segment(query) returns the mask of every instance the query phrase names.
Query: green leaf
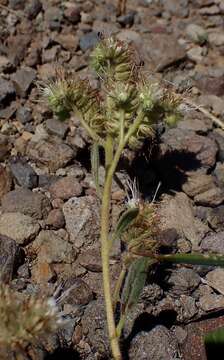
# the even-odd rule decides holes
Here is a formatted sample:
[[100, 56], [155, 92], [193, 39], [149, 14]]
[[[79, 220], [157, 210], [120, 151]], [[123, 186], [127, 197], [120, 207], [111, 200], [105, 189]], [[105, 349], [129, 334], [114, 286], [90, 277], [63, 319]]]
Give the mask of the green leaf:
[[154, 261], [156, 260], [146, 257], [143, 257], [136, 259], [131, 265], [128, 271], [128, 275], [127, 275], [122, 293], [121, 300], [121, 310], [123, 314], [126, 314], [128, 310], [134, 306], [137, 302], [140, 296], [142, 290], [145, 284], [145, 283], [147, 276], [149, 266], [156, 262]]
[[99, 176], [99, 168], [100, 164], [99, 157], [99, 144], [95, 143], [92, 145], [91, 152], [91, 163], [92, 175], [95, 183], [96, 189], [98, 196], [100, 196]]
[[133, 208], [131, 208], [125, 211], [120, 218], [117, 225], [112, 237], [112, 243], [121, 236], [123, 232], [127, 229], [131, 222], [136, 218], [139, 213], [139, 208], [135, 207]]
[[160, 255], [156, 257], [158, 261], [163, 261], [172, 263], [189, 264], [196, 265], [215, 266], [224, 267], [224, 257], [223, 255], [213, 254], [201, 254], [193, 253], [191, 254], [178, 254]]
[[205, 345], [206, 344], [224, 344], [224, 328], [222, 327], [206, 334], [204, 338]]

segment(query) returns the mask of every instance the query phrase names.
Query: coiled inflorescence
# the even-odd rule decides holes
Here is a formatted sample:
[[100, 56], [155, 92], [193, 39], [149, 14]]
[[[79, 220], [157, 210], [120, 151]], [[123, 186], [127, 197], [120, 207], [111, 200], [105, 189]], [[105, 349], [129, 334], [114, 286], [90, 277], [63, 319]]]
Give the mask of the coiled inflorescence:
[[162, 90], [157, 83], [150, 83], [140, 74], [141, 69], [135, 64], [134, 53], [133, 49], [128, 45], [112, 37], [100, 42], [91, 55], [91, 65], [102, 81], [104, 93], [102, 97], [102, 91], [91, 88], [87, 80], [78, 80], [62, 71], [60, 71], [55, 81], [48, 83], [42, 90], [43, 94], [48, 100], [50, 106], [53, 111], [62, 118], [66, 118], [72, 111], [78, 111], [87, 127], [93, 131], [89, 134], [92, 136], [94, 131], [96, 135], [104, 141], [108, 135], [113, 137], [115, 144], [120, 141], [120, 132], [122, 131], [125, 141], [124, 146], [128, 145], [131, 149], [139, 149], [146, 138], [151, 138], [154, 133], [153, 129], [158, 122], [164, 120], [169, 125], [173, 125], [177, 120], [179, 115], [177, 110], [179, 103], [179, 99], [166, 91]]

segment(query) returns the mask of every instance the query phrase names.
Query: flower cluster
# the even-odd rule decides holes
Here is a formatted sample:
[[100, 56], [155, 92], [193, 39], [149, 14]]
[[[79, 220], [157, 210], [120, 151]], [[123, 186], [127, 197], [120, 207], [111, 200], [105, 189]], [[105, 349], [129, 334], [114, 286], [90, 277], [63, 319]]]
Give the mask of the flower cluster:
[[139, 149], [146, 138], [151, 138], [154, 133], [153, 129], [158, 122], [163, 120], [169, 125], [173, 126], [179, 117], [178, 111], [179, 99], [166, 91], [162, 90], [157, 83], [150, 83], [140, 74], [141, 70], [135, 63], [134, 52], [129, 45], [111, 37], [100, 42], [91, 55], [91, 65], [101, 79], [103, 84], [104, 96], [103, 98], [100, 91], [91, 88], [87, 80], [78, 80], [64, 71], [60, 71], [57, 76], [55, 81], [49, 83], [43, 87], [43, 93], [53, 111], [62, 118], [66, 118], [72, 111], [78, 111], [83, 121], [82, 123], [94, 140], [98, 137], [102, 140], [101, 145], [106, 139], [107, 135], [111, 135], [117, 145], [121, 138], [120, 135], [121, 131], [125, 140], [124, 146], [128, 146], [133, 149]]
[[127, 260], [129, 261], [133, 258], [140, 256], [140, 257], [149, 256], [153, 257], [156, 253], [159, 246], [159, 244], [157, 240], [157, 236], [159, 231], [159, 221], [157, 208], [155, 204], [142, 201], [138, 203], [139, 210], [138, 214], [134, 220], [130, 224], [127, 229], [122, 236], [122, 241], [127, 244]]

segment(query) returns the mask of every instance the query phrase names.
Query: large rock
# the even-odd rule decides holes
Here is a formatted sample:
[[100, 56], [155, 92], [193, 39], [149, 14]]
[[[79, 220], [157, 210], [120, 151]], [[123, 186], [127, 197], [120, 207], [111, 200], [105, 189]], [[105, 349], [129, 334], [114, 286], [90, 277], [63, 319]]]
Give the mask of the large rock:
[[181, 61], [185, 58], [185, 52], [183, 48], [178, 44], [177, 40], [169, 35], [165, 34], [150, 34], [145, 40], [143, 44], [143, 56], [145, 60], [150, 58], [150, 63], [158, 71], [162, 71], [167, 68]]
[[93, 301], [89, 304], [85, 310], [84, 315], [82, 318], [81, 323], [83, 330], [85, 329], [87, 336], [88, 342], [92, 348], [97, 350], [101, 357], [107, 358], [109, 351], [109, 344], [107, 330], [105, 310], [104, 302], [102, 298], [96, 300], [98, 301]]
[[16, 92], [19, 96], [24, 97], [26, 96], [31, 85], [35, 79], [36, 77], [36, 72], [34, 69], [30, 68], [26, 67], [28, 68], [22, 68], [18, 70], [17, 71], [12, 77], [12, 80], [16, 90]]
[[208, 227], [204, 224], [199, 219], [195, 218], [194, 213], [193, 207], [188, 197], [183, 193], [176, 193], [174, 196], [166, 195], [163, 200], [161, 204], [160, 211], [160, 216], [161, 228], [164, 230], [171, 229], [175, 229], [179, 235], [187, 240], [192, 244], [192, 248], [196, 250], [204, 235], [209, 231]]
[[172, 294], [174, 293], [175, 295], [188, 294], [190, 293], [199, 285], [200, 281], [200, 277], [194, 270], [186, 268], [181, 268], [174, 271], [173, 271], [167, 283], [172, 285]]
[[19, 212], [25, 215], [31, 216], [35, 219], [41, 219], [47, 216], [51, 208], [50, 203], [46, 196], [40, 193], [35, 192], [35, 193], [28, 189], [24, 188], [19, 188], [9, 192], [3, 196], [2, 201], [2, 208], [3, 212]]
[[16, 159], [10, 163], [10, 167], [12, 174], [18, 185], [22, 186], [23, 187], [31, 189], [38, 186], [38, 176], [32, 167], [25, 160], [21, 159]]
[[36, 262], [32, 265], [32, 279], [37, 283], [41, 283], [43, 284], [55, 278], [57, 274], [57, 268], [59, 265], [60, 273], [61, 274], [66, 270], [66, 264], [70, 265], [76, 256], [75, 252], [73, 250], [71, 243], [69, 243], [67, 239], [63, 238], [60, 234], [55, 231], [49, 230], [42, 230], [35, 240], [32, 245], [32, 249], [38, 254]]
[[44, 165], [48, 167], [50, 171], [54, 172], [60, 168], [65, 166], [68, 162], [74, 158], [75, 154], [74, 150], [70, 147], [64, 143], [50, 142], [44, 140], [39, 142], [30, 142], [27, 151], [29, 156], [40, 165]]
[[0, 277], [2, 282], [8, 282], [12, 280], [12, 277], [14, 272], [18, 267], [21, 263], [23, 259], [23, 254], [21, 250], [17, 244], [14, 240], [6, 236], [0, 235], [0, 261], [1, 273]]
[[82, 192], [82, 187], [75, 177], [71, 176], [67, 176], [60, 179], [50, 186], [49, 191], [51, 194], [52, 198], [59, 198], [65, 200], [67, 200], [72, 197], [76, 196], [80, 196]]
[[192, 131], [184, 131], [181, 129], [176, 128], [166, 131], [162, 138], [162, 142], [161, 149], [163, 156], [174, 153], [176, 154], [180, 152], [180, 156], [187, 157], [191, 156], [192, 157], [190, 165], [194, 168], [200, 166], [208, 169], [214, 166], [216, 162], [216, 157], [218, 149], [216, 142], [214, 140], [207, 137], [196, 134]]
[[208, 236], [204, 237], [201, 243], [201, 249], [206, 252], [210, 252], [220, 254], [224, 254], [224, 231], [220, 231], [222, 232], [206, 235]]
[[25, 245], [36, 236], [38, 232], [40, 227], [38, 223], [29, 216], [23, 214], [16, 212], [18, 213], [5, 213], [0, 216], [0, 234], [3, 235], [7, 236], [10, 238], [15, 240], [18, 244]]
[[66, 228], [70, 236], [70, 239], [74, 244], [78, 248], [83, 246], [83, 245], [87, 246], [93, 244], [98, 240], [99, 236], [99, 215], [100, 211], [98, 206], [97, 201], [93, 196], [86, 196], [84, 197], [74, 197], [70, 199], [64, 204], [63, 209], [64, 217], [65, 215]]
[[166, 327], [162, 325], [156, 325], [151, 331], [147, 332], [142, 331], [135, 336], [131, 343], [129, 354], [129, 359], [132, 360], [140, 359], [143, 360], [172, 360], [178, 356], [178, 347], [176, 342], [170, 331]]

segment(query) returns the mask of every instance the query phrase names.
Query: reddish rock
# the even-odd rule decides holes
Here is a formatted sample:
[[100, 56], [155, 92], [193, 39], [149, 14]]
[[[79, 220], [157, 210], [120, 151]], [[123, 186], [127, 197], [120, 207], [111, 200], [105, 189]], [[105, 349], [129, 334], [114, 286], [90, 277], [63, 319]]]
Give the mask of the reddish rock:
[[65, 200], [67, 200], [72, 197], [76, 196], [80, 196], [82, 193], [82, 187], [75, 177], [71, 176], [67, 176], [59, 180], [50, 186], [49, 191], [51, 194], [52, 198], [57, 198]]
[[64, 226], [65, 222], [64, 216], [62, 210], [58, 209], [54, 209], [50, 211], [46, 220], [46, 224], [51, 226], [56, 229], [62, 228]]

